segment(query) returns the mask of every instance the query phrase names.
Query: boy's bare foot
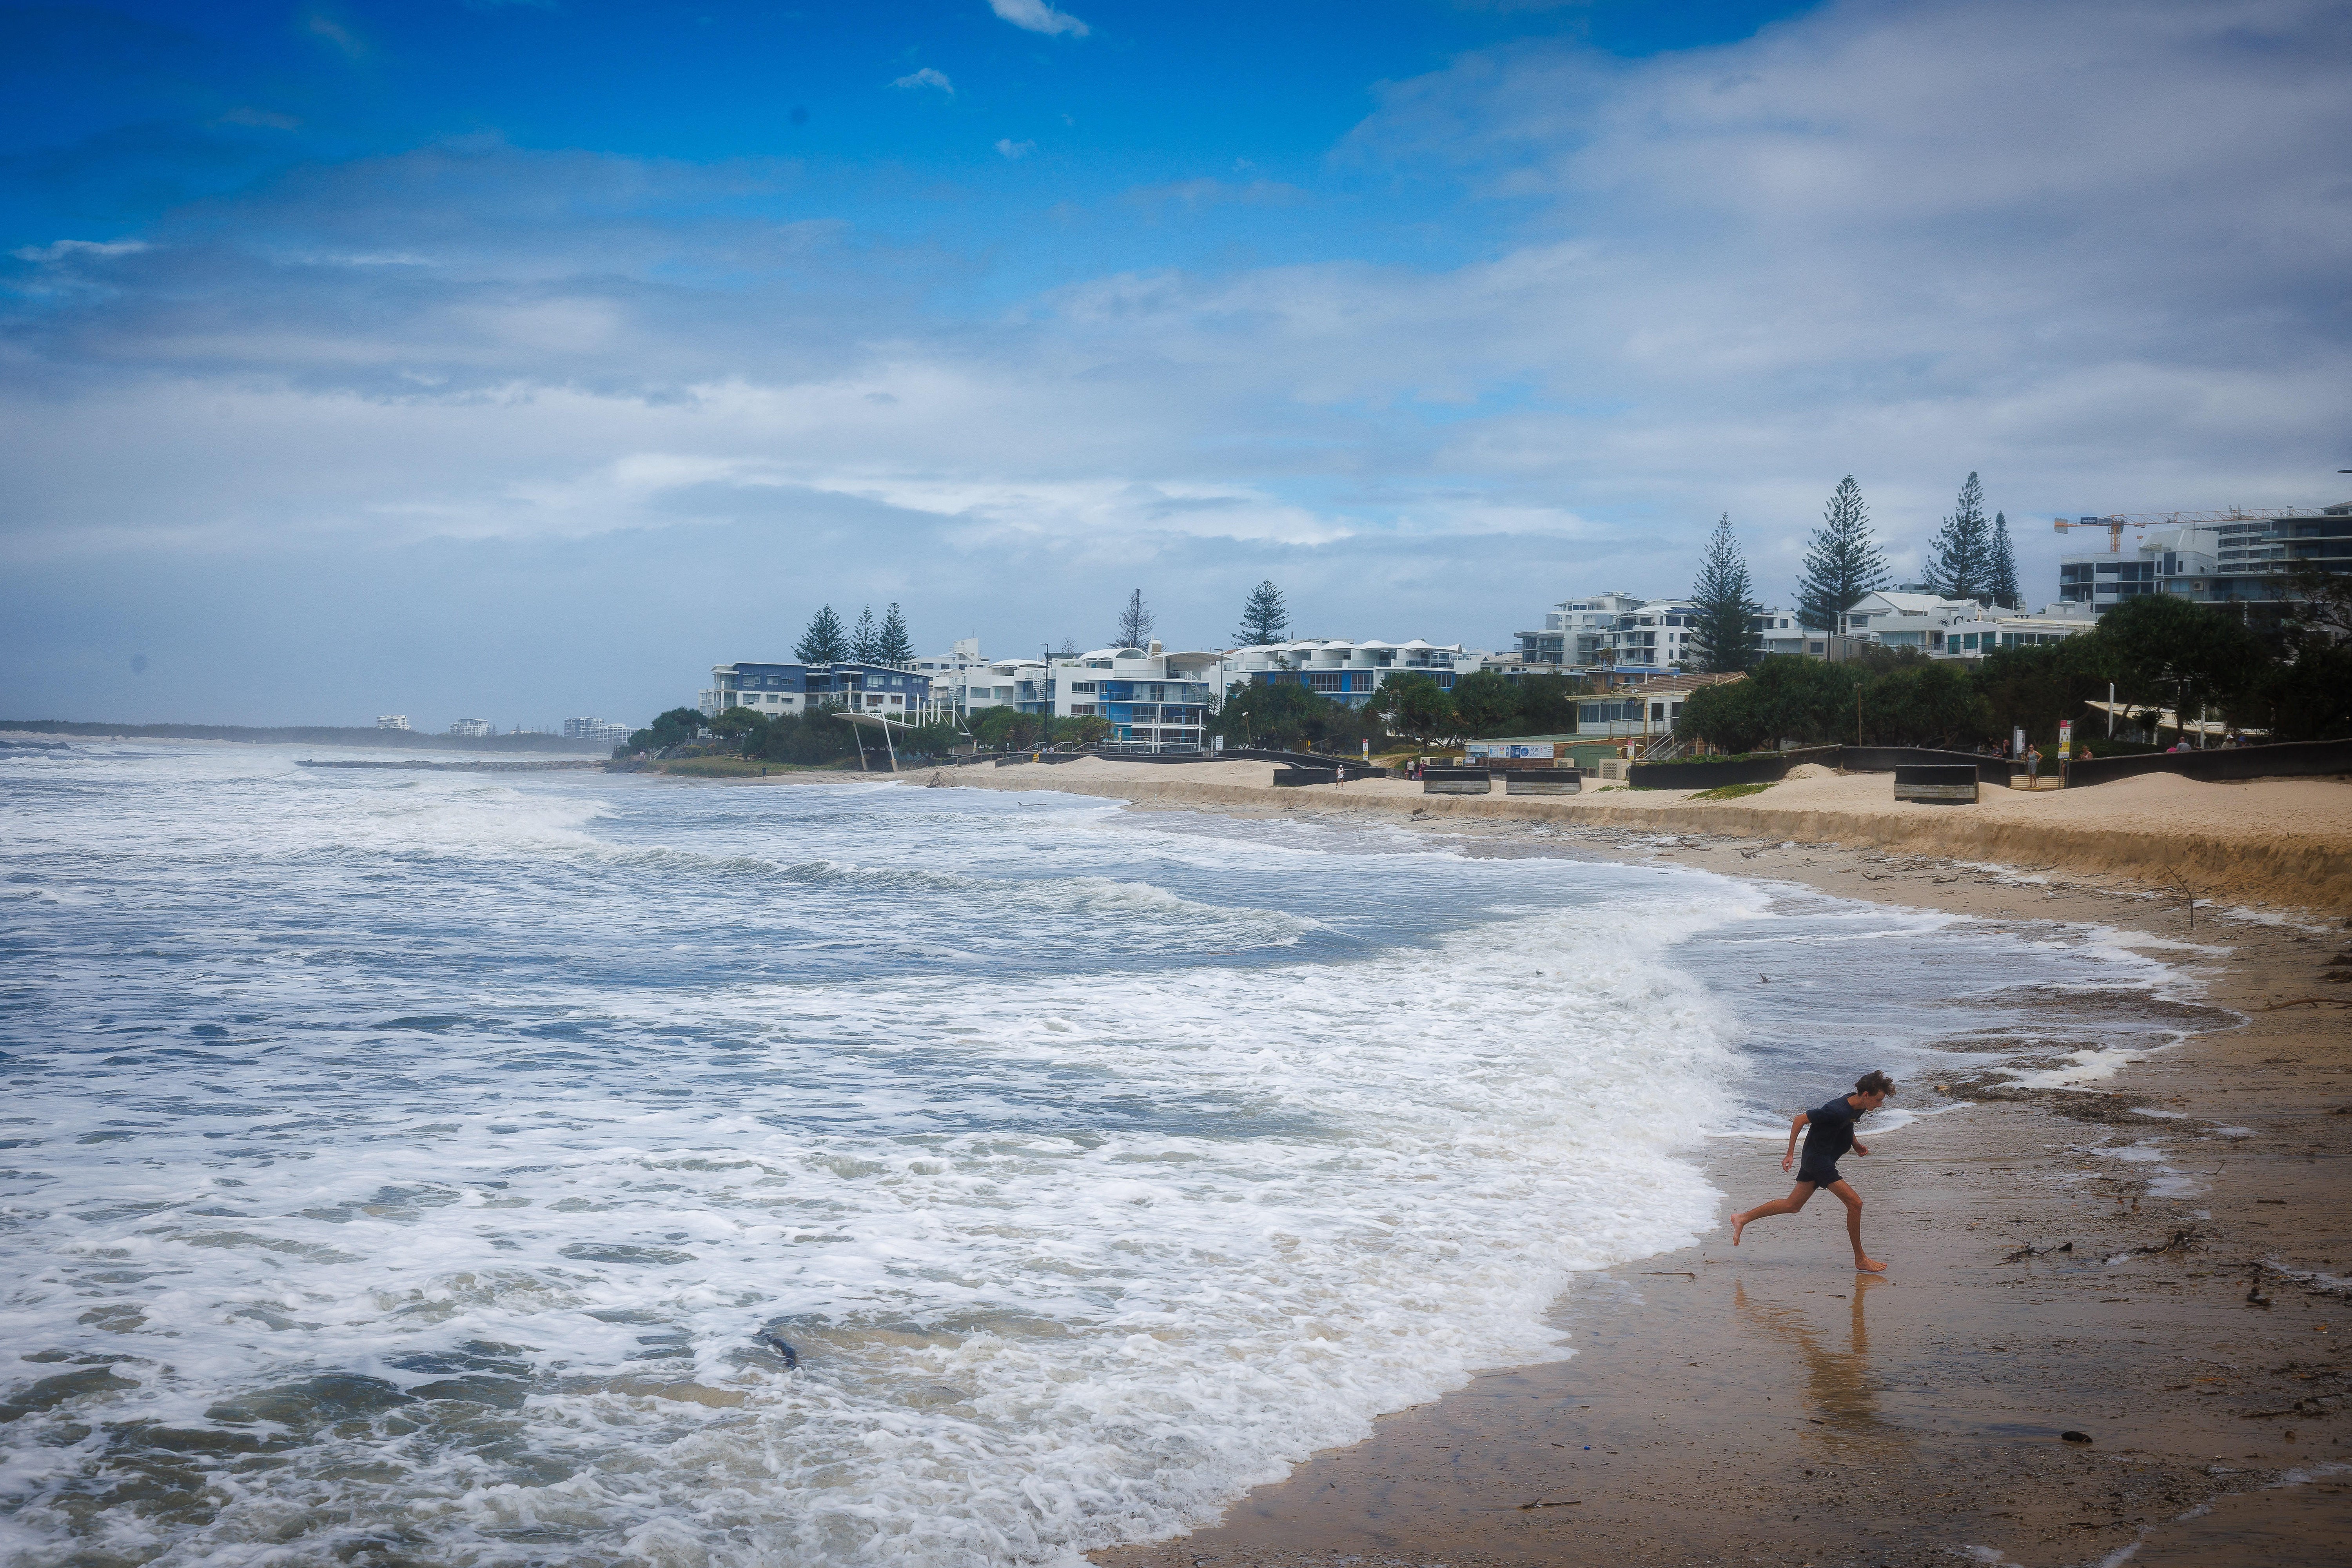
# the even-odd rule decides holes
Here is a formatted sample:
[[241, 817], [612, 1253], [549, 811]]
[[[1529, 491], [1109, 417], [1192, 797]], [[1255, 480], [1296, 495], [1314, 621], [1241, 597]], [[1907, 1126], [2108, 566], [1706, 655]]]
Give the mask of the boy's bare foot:
[[1876, 1273], [1884, 1272], [1889, 1267], [1885, 1262], [1873, 1259], [1866, 1257], [1858, 1256], [1855, 1260], [1856, 1270]]
[[1744, 1229], [1745, 1221], [1742, 1215], [1736, 1214], [1730, 1219], [1732, 1237], [1732, 1246], [1739, 1246], [1741, 1234]]

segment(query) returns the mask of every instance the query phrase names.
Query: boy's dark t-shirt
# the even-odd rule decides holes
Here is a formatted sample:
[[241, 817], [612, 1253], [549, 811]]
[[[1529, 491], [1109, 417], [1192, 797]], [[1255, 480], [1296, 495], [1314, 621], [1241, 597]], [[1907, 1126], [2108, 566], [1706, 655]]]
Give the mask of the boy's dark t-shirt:
[[1841, 1095], [1822, 1107], [1807, 1111], [1808, 1129], [1801, 1160], [1801, 1180], [1805, 1171], [1833, 1172], [1839, 1158], [1852, 1148], [1854, 1141], [1854, 1123], [1862, 1110], [1849, 1104], [1846, 1097]]

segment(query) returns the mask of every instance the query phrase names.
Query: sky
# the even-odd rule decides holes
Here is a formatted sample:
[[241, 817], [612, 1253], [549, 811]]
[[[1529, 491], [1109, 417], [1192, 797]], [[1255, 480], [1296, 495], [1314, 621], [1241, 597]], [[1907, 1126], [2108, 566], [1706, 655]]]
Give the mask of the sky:
[[900, 606], [923, 652], [973, 635], [992, 655], [1103, 645], [1138, 587], [1171, 647], [1223, 647], [1261, 578], [1284, 588], [1297, 635], [1508, 646], [1569, 595], [1687, 593], [1706, 532], [1728, 514], [1766, 604], [1790, 604], [1806, 539], [1841, 476], [1856, 476], [1896, 574], [1906, 577], [1970, 471], [2013, 525], [2028, 601], [2054, 599], [2060, 516], [2329, 503], [2352, 495], [2352, 15], [2339, 0], [1981, 0], [1828, 5], [1424, 0], [1261, 5], [974, 0], [856, 5], [409, 0], [290, 5], [213, 2], [0, 10], [0, 717], [269, 723], [628, 721], [693, 700], [715, 661], [782, 658], [816, 607]]

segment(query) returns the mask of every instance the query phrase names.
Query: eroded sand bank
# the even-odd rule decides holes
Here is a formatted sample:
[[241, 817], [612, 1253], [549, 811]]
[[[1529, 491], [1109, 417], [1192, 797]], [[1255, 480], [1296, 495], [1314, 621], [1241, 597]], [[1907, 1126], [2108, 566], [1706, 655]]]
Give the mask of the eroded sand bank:
[[1417, 815], [1446, 824], [1488, 820], [1678, 831], [1895, 849], [1969, 861], [2053, 866], [2189, 889], [2199, 898], [2352, 909], [2352, 783], [2340, 778], [2204, 783], [2163, 773], [2074, 790], [2030, 792], [1989, 788], [1974, 806], [1895, 802], [1889, 774], [1838, 774], [1810, 766], [1759, 795], [1730, 801], [1696, 801], [1689, 791], [1591, 790], [1576, 797], [1430, 796], [1415, 783], [1388, 779], [1275, 790], [1273, 764], [1245, 762], [1160, 764], [1086, 758], [1065, 763], [937, 770], [943, 784], [1000, 789], [1049, 789], [1130, 799], [1140, 805]]

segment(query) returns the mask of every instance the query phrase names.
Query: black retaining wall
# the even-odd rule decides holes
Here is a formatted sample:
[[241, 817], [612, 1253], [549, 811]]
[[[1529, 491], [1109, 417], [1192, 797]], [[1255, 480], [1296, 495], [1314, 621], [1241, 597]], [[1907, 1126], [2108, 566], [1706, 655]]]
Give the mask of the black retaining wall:
[[2352, 740], [2335, 740], [2098, 758], [2069, 763], [2066, 774], [2070, 786], [2083, 786], [2157, 773], [2170, 773], [2203, 781], [2238, 780], [2263, 777], [2327, 775], [2352, 772]]
[[1730, 784], [1777, 782], [1784, 776], [1791, 763], [1788, 757], [1778, 755], [1734, 761], [1704, 761], [1633, 763], [1628, 770], [1629, 784], [1636, 788], [1706, 789]]
[[[1845, 746], [1838, 748], [1835, 759], [1822, 759], [1845, 772], [1892, 773], [1896, 767], [1917, 765], [1971, 765], [1977, 767], [1979, 782], [2006, 787], [2013, 770], [2009, 759], [1927, 748]], [[2054, 762], [2045, 765], [2054, 770]]]

